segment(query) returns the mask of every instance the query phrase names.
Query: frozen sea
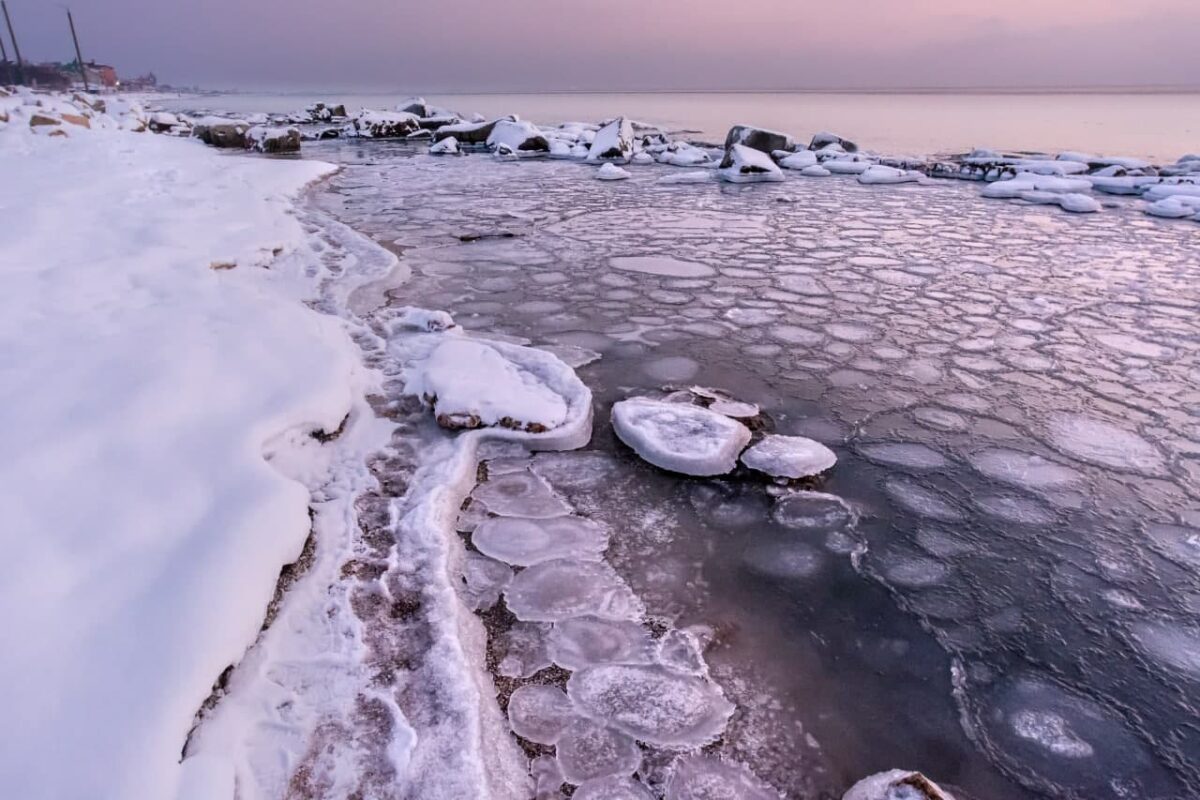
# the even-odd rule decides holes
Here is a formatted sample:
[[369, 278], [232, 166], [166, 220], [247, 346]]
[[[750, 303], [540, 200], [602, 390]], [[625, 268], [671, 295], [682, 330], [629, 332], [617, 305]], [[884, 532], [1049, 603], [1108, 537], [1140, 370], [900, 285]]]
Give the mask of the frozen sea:
[[[638, 594], [652, 619], [710, 630], [709, 668], [738, 709], [718, 746], [792, 797], [835, 797], [865, 774], [896, 767], [920, 769], [964, 798], [1183, 798], [1200, 796], [1200, 293], [1200, 241], [1194, 224], [1153, 220], [1120, 198], [1090, 217], [980, 198], [976, 184], [867, 188], [847, 177], [744, 186], [659, 184], [676, 167], [632, 167], [633, 179], [612, 184], [594, 180], [592, 166], [552, 160], [500, 162], [485, 155], [437, 159], [417, 144], [343, 141], [306, 145], [305, 154], [344, 166], [313, 202], [400, 256], [406, 275], [381, 301], [449, 310], [469, 330], [602, 357], [577, 371], [595, 394], [597, 429], [586, 450], [534, 460], [534, 468], [581, 513], [612, 531], [607, 559]], [[612, 403], [633, 393], [689, 383], [717, 387], [762, 407], [778, 432], [813, 437], [835, 449], [840, 463], [815, 489], [828, 495], [779, 496], [757, 481], [680, 477], [650, 468], [615, 438], [607, 421]]]

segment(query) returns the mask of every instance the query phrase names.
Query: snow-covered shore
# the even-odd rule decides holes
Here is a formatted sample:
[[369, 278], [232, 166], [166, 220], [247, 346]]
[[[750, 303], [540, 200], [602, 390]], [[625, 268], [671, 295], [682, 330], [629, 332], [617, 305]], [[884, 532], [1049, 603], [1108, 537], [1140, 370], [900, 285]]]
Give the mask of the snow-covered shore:
[[317, 290], [323, 272], [291, 207], [303, 188], [334, 169], [317, 161], [272, 161], [223, 156], [193, 141], [122, 130], [121, 120], [98, 113], [89, 128], [70, 124], [67, 136], [48, 136], [22, 123], [0, 131], [0, 276], [0, 404], [5, 456], [0, 461], [0, 501], [6, 512], [0, 568], [0, 606], [6, 619], [0, 653], [0, 782], [5, 796], [32, 798], [170, 798], [176, 795], [181, 751], [196, 715], [223, 669], [239, 661], [258, 634], [282, 568], [299, 556], [311, 529], [309, 489], [269, 463], [287, 463], [291, 475], [322, 472], [330, 458], [308, 433], [358, 426], [365, 392], [373, 380], [342, 322], [303, 305]]

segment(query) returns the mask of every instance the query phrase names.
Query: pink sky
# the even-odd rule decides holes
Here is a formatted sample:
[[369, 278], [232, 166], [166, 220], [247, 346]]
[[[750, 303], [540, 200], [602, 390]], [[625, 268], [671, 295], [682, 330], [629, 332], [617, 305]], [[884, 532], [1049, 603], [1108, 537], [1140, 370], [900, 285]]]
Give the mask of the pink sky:
[[[436, 90], [1008, 86], [1200, 84], [1200, 0], [1008, 0], [1004, 2], [956, 0], [843, 0], [839, 3], [790, 0], [457, 0], [453, 3], [388, 0], [72, 0], [87, 57], [109, 62], [130, 73], [152, 68], [171, 81], [233, 87], [326, 87]], [[25, 55], [33, 59], [68, 58], [70, 45], [62, 9], [45, 0], [9, 0]]]

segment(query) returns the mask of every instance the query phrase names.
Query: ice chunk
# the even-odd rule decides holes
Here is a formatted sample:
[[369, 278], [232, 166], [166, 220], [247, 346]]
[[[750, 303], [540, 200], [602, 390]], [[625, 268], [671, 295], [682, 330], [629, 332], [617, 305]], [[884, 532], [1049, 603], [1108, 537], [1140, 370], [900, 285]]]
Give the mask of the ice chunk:
[[549, 756], [540, 756], [530, 761], [530, 774], [535, 780], [535, 793], [534, 800], [560, 800], [563, 795], [559, 792], [565, 780], [560, 764], [556, 758]]
[[938, 561], [918, 556], [900, 556], [892, 559], [883, 565], [883, 574], [889, 584], [912, 588], [930, 586], [943, 581], [950, 572], [949, 567]]
[[429, 149], [430, 155], [459, 155], [460, 151], [457, 139], [451, 135], [432, 144]]
[[599, 451], [576, 451], [572, 452], [554, 452], [538, 453], [533, 460], [533, 469], [535, 473], [552, 484], [554, 488], [568, 493], [590, 490], [609, 485], [615, 481], [621, 470], [621, 466], [613, 456]]
[[655, 666], [629, 665], [602, 665], [576, 671], [568, 681], [568, 696], [582, 712], [648, 744], [664, 747], [698, 747], [712, 740], [722, 732], [735, 707], [728, 702], [715, 684], [700, 678], [680, 674]]
[[795, 479], [814, 476], [831, 469], [836, 463], [837, 457], [831, 450], [819, 442], [801, 436], [766, 435], [763, 439], [745, 451], [740, 459], [748, 467], [772, 476]]
[[579, 785], [573, 796], [573, 800], [654, 800], [654, 796], [645, 785], [631, 778], [611, 776], [610, 777], [587, 781]]
[[676, 759], [672, 764], [665, 788], [665, 800], [780, 800], [780, 794], [757, 778], [746, 766], [740, 763], [702, 755], [687, 755]]
[[527, 684], [516, 689], [509, 698], [507, 711], [511, 729], [519, 736], [539, 744], [554, 745], [566, 727], [577, 718], [574, 706], [561, 689], [551, 686], [536, 684]]
[[818, 161], [815, 153], [807, 150], [802, 150], [797, 152], [788, 154], [779, 159], [778, 163], [780, 167], [787, 169], [800, 170], [817, 165]]
[[699, 636], [693, 630], [673, 629], [664, 634], [658, 641], [658, 662], [670, 670], [690, 675], [703, 677], [708, 675], [708, 668], [703, 656], [703, 646]]
[[1185, 627], [1166, 622], [1139, 622], [1133, 626], [1133, 634], [1136, 641], [1152, 658], [1160, 663], [1181, 671], [1195, 678], [1200, 678], [1200, 629]]
[[617, 256], [609, 259], [609, 265], [618, 270], [673, 277], [707, 277], [716, 275], [716, 270], [705, 264], [682, 260], [664, 255], [649, 255], [645, 256]]
[[556, 743], [556, 756], [565, 779], [569, 783], [577, 785], [586, 781], [607, 777], [626, 777], [632, 775], [640, 767], [642, 759], [641, 752], [635, 741], [626, 735], [589, 719], [578, 719], [570, 724], [559, 737]]
[[1014, 731], [1019, 737], [1035, 742], [1057, 755], [1069, 758], [1088, 758], [1094, 754], [1094, 749], [1084, 740], [1075, 735], [1065, 718], [1051, 712], [1032, 710], [1021, 710], [1012, 715], [1010, 720]]
[[824, 557], [820, 551], [801, 542], [772, 541], [753, 545], [743, 554], [743, 563], [750, 569], [759, 574], [785, 581], [805, 579], [811, 577], [819, 572], [824, 562]]
[[1162, 474], [1166, 465], [1163, 456], [1155, 446], [1137, 434], [1100, 419], [1077, 414], [1059, 413], [1048, 419], [1047, 428], [1051, 443], [1065, 454], [1084, 462], [1120, 471], [1154, 475]]
[[843, 795], [842, 800], [955, 800], [953, 796], [918, 772], [897, 769], [872, 775], [856, 783]]
[[509, 609], [521, 620], [555, 622], [578, 616], [591, 615], [606, 619], [631, 620], [639, 618], [644, 610], [632, 591], [609, 565], [598, 562], [585, 562], [560, 559], [540, 563], [526, 569], [516, 576], [505, 595]]
[[1054, 490], [1075, 484], [1082, 480], [1082, 476], [1078, 471], [1035, 454], [1004, 448], [988, 448], [971, 454], [968, 459], [972, 467], [984, 475], [997, 481], [1032, 490]]
[[804, 177], [830, 177], [833, 173], [825, 167], [820, 165], [812, 165], [801, 169], [800, 174]]
[[547, 636], [551, 626], [545, 624], [518, 622], [498, 637], [498, 649], [502, 654], [497, 670], [500, 675], [511, 678], [528, 678], [552, 664], [547, 648]]
[[721, 178], [727, 181], [737, 183], [762, 182], [775, 182], [784, 180], [782, 172], [769, 155], [741, 144], [733, 144], [727, 151], [718, 171]]
[[947, 460], [940, 452], [924, 444], [904, 442], [880, 442], [859, 445], [858, 450], [866, 459], [885, 465], [916, 470], [930, 470], [941, 469], [947, 466]]
[[748, 419], [757, 416], [760, 412], [759, 407], [752, 403], [739, 401], [722, 391], [705, 387], [693, 386], [687, 390], [694, 396], [701, 399], [703, 405], [714, 412], [737, 419]]
[[653, 663], [654, 645], [646, 629], [641, 625], [632, 621], [611, 620], [582, 616], [564, 620], [554, 625], [549, 635], [548, 642], [550, 655], [554, 662], [565, 669], [574, 671], [598, 664], [613, 663]]
[[472, 542], [479, 551], [498, 560], [518, 566], [528, 566], [553, 559], [569, 557], [582, 560], [598, 560], [608, 545], [608, 530], [603, 525], [574, 515], [549, 518], [498, 517], [486, 520], [477, 527], [472, 535]]
[[592, 162], [601, 161], [616, 161], [628, 163], [633, 154], [634, 146], [634, 133], [631, 123], [623, 116], [612, 121], [596, 132], [587, 156], [587, 160]]
[[433, 405], [439, 424], [454, 428], [497, 425], [536, 432], [551, 429], [563, 424], [567, 417], [567, 402], [537, 375], [509, 360], [494, 348], [482, 342], [454, 337], [438, 345], [422, 363], [411, 371], [407, 390], [424, 398]]
[[979, 494], [972, 497], [973, 504], [984, 513], [1010, 523], [1034, 525], [1050, 525], [1055, 519], [1054, 512], [1046, 505], [1031, 498], [1005, 494]]
[[569, 515], [572, 510], [566, 502], [556, 495], [545, 481], [527, 470], [498, 475], [479, 485], [472, 494], [473, 499], [481, 503], [491, 512], [503, 517], [522, 517], [542, 519]]
[[513, 572], [509, 566], [493, 559], [469, 553], [465, 557], [463, 570], [464, 590], [464, 600], [471, 609], [477, 611], [490, 609], [498, 602], [501, 592], [511, 583]]
[[388, 308], [389, 313], [385, 325], [389, 334], [393, 335], [400, 330], [415, 330], [431, 332], [439, 332], [449, 330], [457, 326], [449, 312], [438, 310], [431, 310], [408, 306]]
[[738, 456], [752, 437], [748, 428], [733, 419], [699, 407], [642, 398], [633, 398], [615, 403], [612, 410], [612, 423], [617, 436], [648, 462], [667, 470], [692, 475], [714, 475], [727, 473], [735, 467]]
[[911, 170], [905, 170], [876, 164], [870, 166], [858, 175], [858, 182], [865, 185], [889, 185], [915, 182], [919, 182], [925, 177], [922, 173]]
[[854, 513], [844, 500], [834, 495], [816, 492], [794, 492], [783, 496], [777, 502], [773, 511], [773, 516], [776, 522], [785, 527], [806, 532], [828, 532], [842, 529], [854, 524]]
[[599, 180], [611, 181], [624, 180], [632, 177], [630, 172], [612, 163], [605, 163], [600, 167], [595, 176]]
[[1102, 210], [1101, 204], [1094, 198], [1084, 194], [1078, 193], [1066, 193], [1059, 196], [1058, 203], [1064, 210], [1073, 213], [1095, 213]]
[[1021, 173], [1012, 178], [991, 183], [985, 186], [981, 193], [983, 197], [995, 199], [1018, 199], [1025, 193], [1034, 191], [1063, 194], [1072, 193], [1084, 193], [1091, 190], [1091, 183], [1085, 179], [1038, 176], [1030, 173]]
[[951, 500], [941, 493], [905, 478], [891, 477], [885, 483], [885, 491], [894, 502], [902, 508], [918, 516], [945, 522], [957, 522], [963, 518], [962, 512]]

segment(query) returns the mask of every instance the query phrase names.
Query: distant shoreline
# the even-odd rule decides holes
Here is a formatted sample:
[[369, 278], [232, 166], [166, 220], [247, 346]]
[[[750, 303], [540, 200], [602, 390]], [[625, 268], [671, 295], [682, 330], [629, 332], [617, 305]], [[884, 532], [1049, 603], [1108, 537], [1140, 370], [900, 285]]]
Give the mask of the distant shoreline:
[[1200, 94], [1200, 85], [1187, 86], [1103, 86], [1081, 87], [976, 87], [858, 88], [728, 89], [549, 89], [504, 90], [374, 89], [337, 88], [333, 89], [203, 89], [197, 94], [307, 96], [320, 94], [369, 96], [420, 95], [443, 96], [518, 96], [541, 95], [745, 95], [766, 94], [799, 95], [970, 95], [984, 96], [1141, 95]]

